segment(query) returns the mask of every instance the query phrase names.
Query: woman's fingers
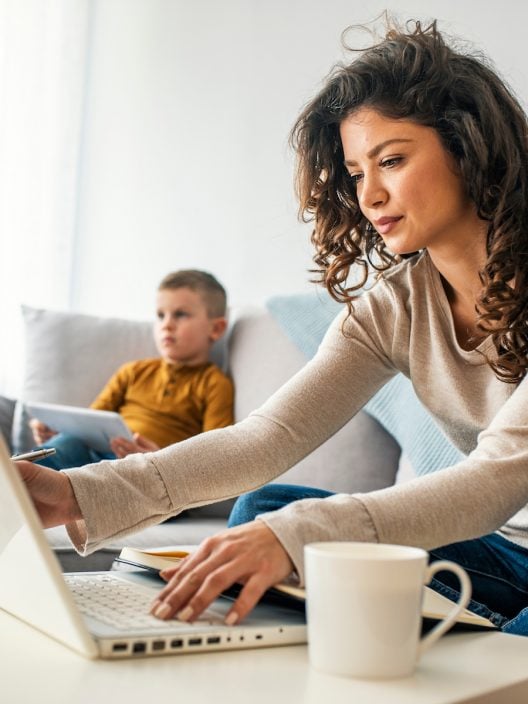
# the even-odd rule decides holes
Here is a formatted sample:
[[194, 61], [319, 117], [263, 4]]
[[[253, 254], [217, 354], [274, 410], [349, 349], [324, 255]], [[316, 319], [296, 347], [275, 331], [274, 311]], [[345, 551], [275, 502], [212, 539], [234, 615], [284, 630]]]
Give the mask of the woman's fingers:
[[169, 582], [152, 605], [151, 612], [163, 620], [176, 616], [182, 620], [194, 620], [227, 588], [238, 582], [245, 585], [226, 617], [226, 623], [233, 624], [245, 617], [257, 603], [266, 589], [287, 577], [293, 568], [290, 558], [271, 530], [263, 522], [257, 521], [224, 532], [205, 541], [197, 550], [176, 567], [164, 572], [164, 576], [170, 576]]
[[160, 608], [156, 608], [155, 615], [163, 618], [170, 618], [174, 616], [184, 621], [192, 621], [198, 618], [219, 595], [236, 581], [236, 574], [230, 565], [223, 567], [219, 567], [203, 576], [203, 567], [197, 568], [176, 582], [176, 587], [165, 596]]
[[247, 581], [226, 617], [226, 623], [231, 624], [237, 623], [245, 618], [260, 600], [268, 588], [276, 584], [278, 580], [270, 581], [269, 575], [261, 572], [255, 574]]
[[[194, 570], [201, 569], [204, 580], [207, 573], [222, 564], [222, 557], [216, 552], [214, 543], [220, 539], [223, 534], [204, 540], [196, 551], [187, 556], [177, 565], [163, 571], [163, 577], [168, 579], [168, 584], [161, 591], [152, 606], [151, 612], [163, 618], [170, 618], [177, 611], [179, 603], [183, 603], [196, 589], [200, 578]], [[164, 602], [171, 606], [171, 611], [166, 616], [156, 613], [157, 607]], [[208, 558], [215, 552], [213, 559], [208, 562]]]

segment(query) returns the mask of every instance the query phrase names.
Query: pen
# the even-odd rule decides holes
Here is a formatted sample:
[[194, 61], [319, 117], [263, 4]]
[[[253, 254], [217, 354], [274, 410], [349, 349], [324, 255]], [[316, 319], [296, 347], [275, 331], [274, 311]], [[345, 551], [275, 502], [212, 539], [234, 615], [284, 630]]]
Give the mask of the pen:
[[45, 448], [15, 455], [10, 458], [16, 461], [21, 460], [25, 460], [32, 461], [36, 459], [42, 459], [54, 454], [55, 454], [56, 450], [52, 448], [43, 449]]

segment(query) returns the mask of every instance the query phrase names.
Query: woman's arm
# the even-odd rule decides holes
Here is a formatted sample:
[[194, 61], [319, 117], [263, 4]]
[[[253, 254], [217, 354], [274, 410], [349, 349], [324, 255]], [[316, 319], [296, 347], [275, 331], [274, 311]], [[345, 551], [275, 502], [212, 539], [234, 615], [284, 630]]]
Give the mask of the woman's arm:
[[[480, 433], [477, 446], [466, 459], [452, 467], [404, 484], [361, 495], [337, 495], [321, 501], [307, 500], [296, 502], [277, 512], [265, 514], [260, 518], [277, 536], [291, 557], [301, 578], [303, 574], [303, 545], [314, 540], [365, 540], [418, 546], [429, 549], [481, 536], [500, 528], [528, 504], [528, 378], [526, 378], [499, 411], [486, 430]], [[528, 546], [528, 511], [523, 536]]]
[[[288, 469], [341, 428], [396, 371], [383, 351], [370, 338], [358, 310], [356, 336], [344, 337], [341, 331], [341, 320], [336, 320], [316, 356], [263, 406], [238, 424], [199, 435], [156, 452], [131, 456], [119, 461], [101, 463], [67, 471], [85, 520], [84, 531], [69, 532], [78, 549], [89, 553], [110, 540], [159, 522], [185, 509], [228, 498], [261, 486]], [[370, 320], [372, 312], [367, 308], [363, 315]]]
[[152, 607], [160, 618], [169, 618], [176, 613], [185, 619], [197, 617], [224, 588], [238, 580], [246, 585], [227, 616], [237, 621], [251, 610], [265, 589], [287, 576], [293, 566], [302, 585], [304, 578], [303, 546], [313, 541], [342, 540], [381, 542], [418, 546], [427, 549], [481, 536], [499, 528], [528, 503], [528, 378], [520, 386], [479, 438], [478, 446], [469, 457], [455, 466], [401, 485], [361, 495], [337, 495], [324, 499], [309, 499], [295, 502], [278, 511], [264, 514], [252, 523], [226, 531], [204, 542], [197, 553], [183, 562], [180, 567], [168, 571], [163, 575], [170, 580]]

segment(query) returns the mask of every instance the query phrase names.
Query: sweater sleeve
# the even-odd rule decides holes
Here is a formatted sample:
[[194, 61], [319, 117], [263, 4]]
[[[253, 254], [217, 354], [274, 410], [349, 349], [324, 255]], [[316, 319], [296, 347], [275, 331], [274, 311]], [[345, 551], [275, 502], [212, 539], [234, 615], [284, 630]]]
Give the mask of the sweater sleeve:
[[278, 511], [259, 516], [276, 535], [290, 555], [302, 582], [304, 578], [303, 546], [313, 541], [336, 540], [369, 541], [417, 546], [428, 549], [481, 536], [496, 530], [528, 503], [528, 379], [525, 379], [497, 414], [486, 430], [480, 433], [477, 446], [471, 454], [457, 465], [403, 484], [362, 495], [337, 495], [321, 500], [305, 500], [296, 502]]
[[69, 527], [69, 533], [78, 550], [86, 554], [100, 547], [109, 541], [158, 522], [189, 508], [235, 496], [263, 485], [284, 472], [339, 430], [396, 371], [379, 342], [367, 331], [373, 327], [364, 323], [373, 317], [366, 295], [357, 307], [353, 322], [354, 334], [342, 334], [343, 315], [338, 316], [329, 330], [316, 356], [260, 408], [238, 424], [204, 433], [153, 453], [131, 455], [121, 460], [107, 461], [67, 471], [84, 519]]

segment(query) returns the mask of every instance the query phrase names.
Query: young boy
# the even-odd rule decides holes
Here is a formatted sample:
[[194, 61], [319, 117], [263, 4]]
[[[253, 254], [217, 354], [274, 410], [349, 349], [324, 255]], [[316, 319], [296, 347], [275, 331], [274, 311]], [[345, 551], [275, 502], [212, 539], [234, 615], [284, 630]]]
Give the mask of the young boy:
[[43, 465], [57, 469], [79, 466], [102, 459], [121, 458], [132, 453], [153, 451], [211, 429], [224, 427], [233, 423], [233, 388], [231, 380], [215, 365], [209, 361], [210, 350], [213, 343], [221, 338], [227, 328], [225, 290], [211, 274], [197, 270], [182, 270], [167, 275], [160, 283], [157, 293], [157, 319], [154, 326], [154, 338], [160, 357], [129, 362], [118, 369], [91, 405], [93, 409], [118, 411], [134, 434], [133, 442], [119, 436], [111, 440], [112, 454], [102, 455], [89, 448], [81, 441], [69, 435], [58, 434], [37, 419], [29, 421], [37, 445], [56, 448], [56, 454], [39, 462]]

